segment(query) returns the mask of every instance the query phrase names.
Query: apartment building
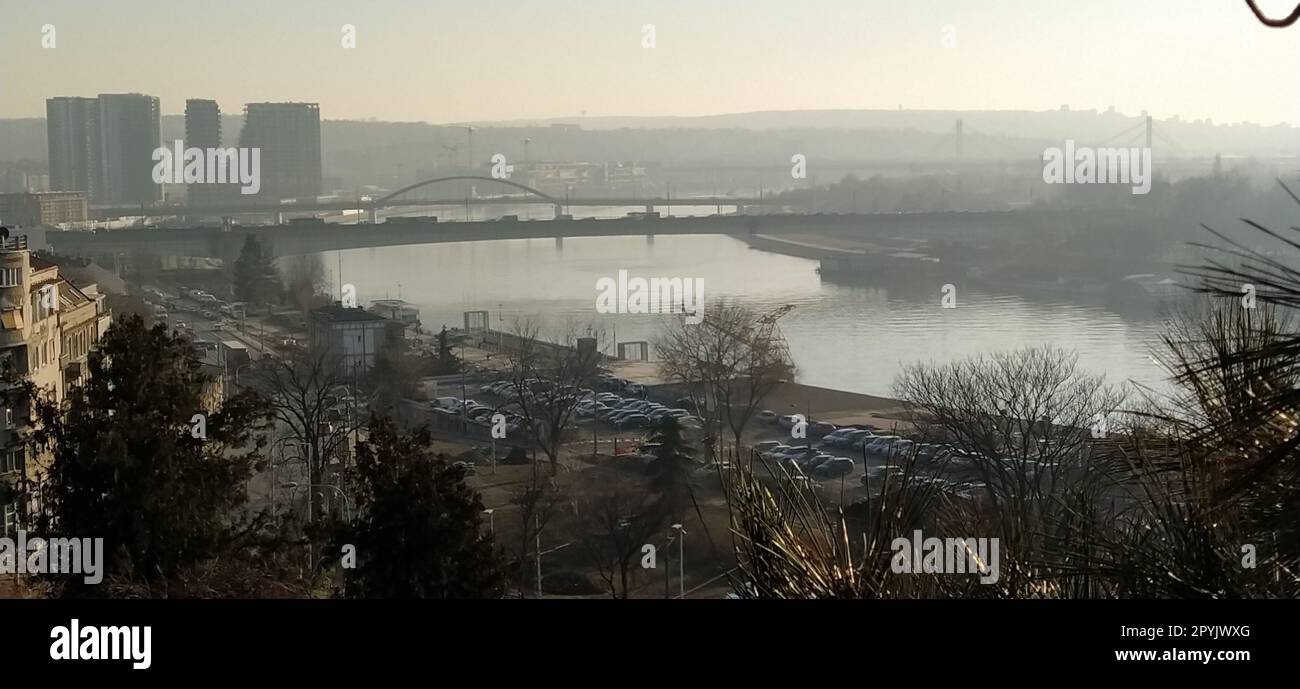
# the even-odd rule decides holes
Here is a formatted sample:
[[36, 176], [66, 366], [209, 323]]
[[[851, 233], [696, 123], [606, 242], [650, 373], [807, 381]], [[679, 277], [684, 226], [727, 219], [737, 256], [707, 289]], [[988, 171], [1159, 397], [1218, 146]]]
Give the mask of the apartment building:
[[66, 223], [85, 222], [88, 218], [88, 200], [85, 192], [44, 192], [40, 193], [0, 193], [0, 220], [10, 225], [27, 226], [45, 225], [52, 226]]
[[[26, 236], [0, 239], [0, 364], [17, 375], [31, 380], [54, 400], [61, 401], [67, 390], [81, 381], [91, 351], [107, 327], [109, 318], [102, 296], [93, 285], [76, 286], [59, 274], [57, 265], [28, 251]], [[39, 509], [41, 476], [39, 466], [22, 442], [22, 434], [30, 411], [24, 407], [12, 408], [4, 404], [0, 421], [0, 532], [7, 535], [16, 530], [32, 510]], [[26, 504], [22, 503], [13, 490], [25, 478], [34, 488]]]

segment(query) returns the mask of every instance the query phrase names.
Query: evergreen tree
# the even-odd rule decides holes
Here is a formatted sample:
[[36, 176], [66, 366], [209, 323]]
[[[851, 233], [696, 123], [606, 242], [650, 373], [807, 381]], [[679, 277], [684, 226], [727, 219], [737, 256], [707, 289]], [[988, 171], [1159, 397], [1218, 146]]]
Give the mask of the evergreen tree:
[[493, 539], [480, 525], [483, 506], [477, 493], [464, 484], [464, 470], [431, 453], [427, 428], [412, 434], [400, 434], [388, 418], [375, 418], [371, 420], [369, 439], [358, 446], [356, 466], [350, 472], [350, 484], [356, 497], [356, 512], [351, 523], [340, 528], [336, 536], [338, 549], [350, 544], [356, 547], [356, 567], [347, 569], [343, 595], [352, 598], [494, 598], [502, 596], [506, 580], [505, 568], [493, 546]]
[[[189, 340], [169, 334], [162, 324], [148, 329], [137, 315], [112, 325], [89, 357], [88, 371], [80, 384], [68, 387], [64, 400], [55, 400], [29, 379], [14, 379], [9, 396], [31, 408], [33, 423], [25, 438], [34, 455], [47, 457], [46, 480], [39, 494], [41, 511], [36, 520], [37, 530], [48, 535], [104, 538], [105, 576], [162, 585], [182, 568], [212, 556], [229, 533], [232, 514], [246, 502], [246, 484], [257, 464], [260, 440], [254, 441], [267, 415], [266, 403], [251, 391], [242, 392], [219, 404], [212, 399], [212, 379], [205, 374]], [[73, 579], [66, 593], [89, 593], [79, 579]]]
[[437, 365], [438, 367], [437, 374], [447, 374], [459, 372], [461, 368], [462, 362], [457, 358], [453, 352], [449, 342], [447, 330], [444, 325], [438, 336], [438, 355]]
[[268, 303], [278, 297], [282, 287], [270, 247], [259, 242], [254, 234], [246, 234], [239, 256], [234, 265], [233, 274], [235, 293], [238, 300], [253, 304]]
[[671, 415], [665, 415], [642, 448], [653, 456], [648, 468], [651, 489], [660, 495], [660, 502], [675, 520], [680, 520], [687, 499], [693, 497], [692, 477], [694, 449], [684, 437], [679, 421]]

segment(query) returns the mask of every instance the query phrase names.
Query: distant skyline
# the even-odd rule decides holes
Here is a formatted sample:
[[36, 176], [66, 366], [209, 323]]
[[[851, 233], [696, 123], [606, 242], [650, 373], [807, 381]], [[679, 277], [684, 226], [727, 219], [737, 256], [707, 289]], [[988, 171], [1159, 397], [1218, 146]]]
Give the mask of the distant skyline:
[[[1087, 3], [919, 0], [903, 3], [844, 0], [792, 3], [787, 0], [518, 0], [488, 4], [464, 0], [301, 0], [158, 3], [135, 1], [46, 0], [39, 3], [9, 3], [0, 30], [0, 118], [44, 117], [47, 97], [139, 92], [159, 97], [164, 115], [182, 115], [186, 98], [215, 98], [226, 113], [238, 113], [248, 101], [319, 101], [323, 118], [441, 123], [616, 116], [690, 116], [777, 110], [880, 109], [993, 110], [1106, 109], [1217, 122], [1300, 123], [1300, 28], [1268, 29], [1254, 19], [1243, 1], [1189, 3], [1184, 0], [1092, 0]], [[1261, 0], [1263, 9], [1280, 17], [1294, 7], [1294, 0]], [[42, 48], [42, 26], [54, 25], [56, 48]], [[342, 47], [344, 24], [356, 27], [356, 48]], [[644, 24], [654, 24], [655, 48], [643, 48]]]

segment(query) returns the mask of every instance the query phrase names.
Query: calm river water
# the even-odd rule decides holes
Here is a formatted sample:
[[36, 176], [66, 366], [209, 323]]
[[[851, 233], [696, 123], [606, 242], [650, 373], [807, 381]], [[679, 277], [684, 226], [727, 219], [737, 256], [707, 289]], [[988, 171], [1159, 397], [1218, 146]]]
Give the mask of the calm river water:
[[826, 280], [817, 272], [817, 261], [752, 250], [742, 241], [725, 236], [566, 238], [561, 245], [554, 240], [506, 240], [363, 249], [323, 254], [325, 266], [333, 276], [341, 267], [343, 282], [355, 285], [359, 302], [398, 296], [418, 306], [423, 324], [430, 329], [461, 326], [463, 311], [488, 310], [494, 327], [506, 326], [522, 316], [541, 320], [544, 334], [593, 324], [623, 341], [652, 340], [668, 315], [603, 315], [595, 312], [596, 280], [627, 270], [632, 277], [704, 277], [706, 300], [743, 300], [767, 309], [788, 303], [796, 307], [780, 321], [803, 383], [870, 394], [887, 394], [901, 364], [918, 361], [948, 361], [962, 356], [1048, 343], [1076, 351], [1084, 370], [1105, 374], [1110, 382], [1133, 381], [1162, 388], [1163, 372], [1150, 356], [1162, 323], [1154, 313], [1116, 313], [1102, 304], [1038, 301], [959, 287], [957, 309], [940, 308], [941, 285], [865, 286]]

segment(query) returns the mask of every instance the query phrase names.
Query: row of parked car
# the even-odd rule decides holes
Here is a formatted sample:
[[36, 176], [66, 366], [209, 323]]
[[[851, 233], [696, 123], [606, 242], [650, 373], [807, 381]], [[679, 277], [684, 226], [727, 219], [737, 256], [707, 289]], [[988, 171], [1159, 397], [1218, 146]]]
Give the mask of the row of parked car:
[[596, 386], [601, 392], [621, 393], [640, 398], [645, 396], [645, 389], [643, 385], [635, 382], [606, 373], [602, 373], [598, 378], [596, 382]]
[[856, 463], [850, 458], [836, 456], [809, 445], [793, 446], [770, 440], [757, 443], [753, 447], [763, 457], [769, 460], [792, 464], [805, 474], [810, 474], [819, 478], [832, 478], [847, 475], [853, 472]]
[[493, 424], [492, 417], [498, 413], [503, 414], [506, 420], [506, 431], [508, 436], [514, 436], [525, 424], [524, 418], [515, 413], [500, 409], [491, 405], [484, 404], [472, 399], [462, 400], [456, 397], [438, 397], [430, 403], [432, 408], [452, 416], [458, 416], [463, 415], [467, 422], [473, 425], [489, 429]]
[[701, 428], [699, 420], [690, 410], [678, 407], [671, 407], [657, 402], [629, 397], [623, 397], [613, 392], [603, 392], [579, 401], [574, 413], [581, 419], [588, 419], [592, 418], [609, 423], [618, 428], [639, 428], [656, 425], [668, 417], [675, 417], [683, 427], [697, 429]]

